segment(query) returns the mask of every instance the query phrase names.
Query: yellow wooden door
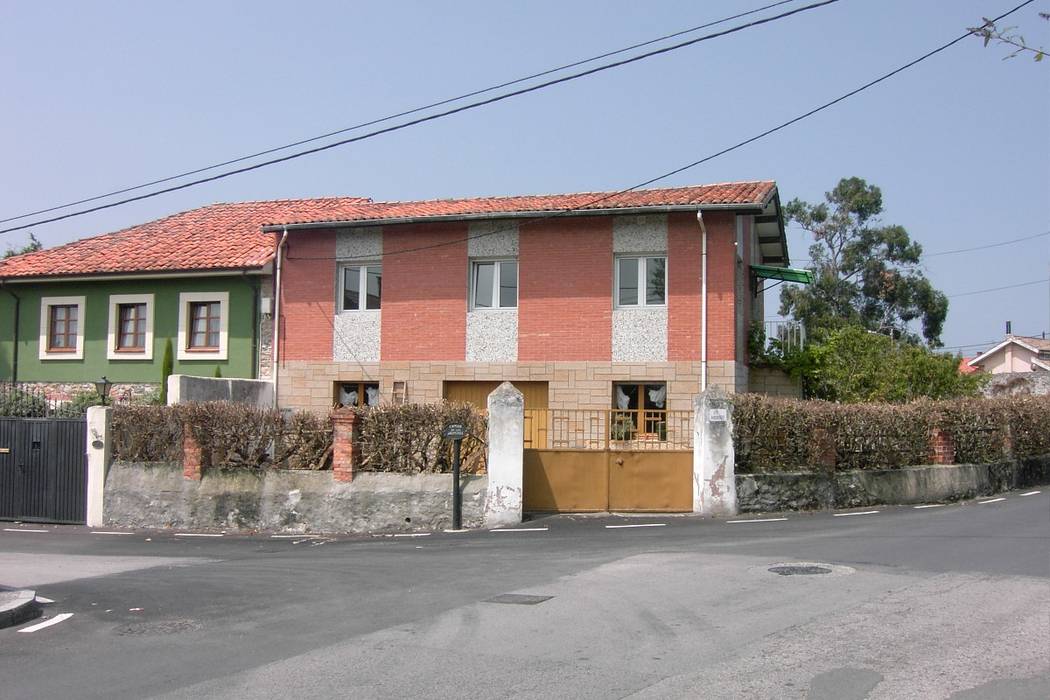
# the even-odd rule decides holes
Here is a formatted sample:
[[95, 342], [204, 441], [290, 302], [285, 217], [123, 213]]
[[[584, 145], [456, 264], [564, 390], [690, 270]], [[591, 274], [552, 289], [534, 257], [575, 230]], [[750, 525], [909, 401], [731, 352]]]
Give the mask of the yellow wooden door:
[[[487, 410], [487, 396], [503, 382], [497, 381], [445, 381], [443, 390], [445, 399], [454, 402], [468, 403], [482, 410]], [[524, 395], [524, 409], [548, 409], [548, 383], [536, 381], [516, 381], [512, 384]], [[537, 446], [545, 444], [546, 426], [530, 420], [531, 415], [526, 413], [525, 440], [526, 446]]]

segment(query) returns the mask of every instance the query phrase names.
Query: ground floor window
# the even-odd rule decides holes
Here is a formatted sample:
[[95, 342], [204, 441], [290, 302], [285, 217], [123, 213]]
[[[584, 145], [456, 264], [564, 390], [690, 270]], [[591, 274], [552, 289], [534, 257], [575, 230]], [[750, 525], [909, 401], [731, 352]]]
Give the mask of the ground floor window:
[[335, 399], [336, 405], [342, 407], [378, 406], [380, 402], [379, 384], [372, 382], [340, 382], [336, 384]]
[[619, 382], [613, 384], [611, 434], [613, 440], [655, 439], [666, 440], [666, 383], [627, 383]]

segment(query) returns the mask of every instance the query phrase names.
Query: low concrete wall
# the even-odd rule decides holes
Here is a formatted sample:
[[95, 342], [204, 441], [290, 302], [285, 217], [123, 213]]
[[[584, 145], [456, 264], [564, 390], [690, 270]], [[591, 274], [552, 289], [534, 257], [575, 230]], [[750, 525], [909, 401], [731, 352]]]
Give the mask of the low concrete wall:
[[791, 377], [787, 372], [775, 367], [752, 366], [750, 369], [748, 389], [749, 393], [757, 393], [766, 395], [801, 399], [803, 394], [800, 381]]
[[762, 512], [860, 507], [885, 504], [913, 504], [959, 500], [989, 495], [1012, 489], [1050, 483], [1050, 455], [1016, 461], [980, 464], [921, 466], [893, 470], [847, 471], [835, 473], [794, 473], [738, 474], [736, 478], [738, 506], [741, 512]]
[[273, 383], [265, 380], [213, 378], [184, 375], [169, 375], [167, 384], [169, 405], [188, 402], [225, 401], [250, 404], [265, 408], [273, 407]]
[[1031, 371], [1029, 372], [1022, 372], [1002, 373], [990, 375], [988, 382], [982, 389], [983, 396], [992, 397], [1018, 395], [1050, 395], [1050, 372], [1040, 371]]
[[[357, 473], [350, 483], [334, 482], [331, 472], [279, 470], [262, 471], [207, 469], [200, 481], [184, 479], [180, 464], [113, 462], [105, 483], [104, 519], [107, 525], [125, 527], [163, 527], [195, 529], [260, 530], [294, 533], [314, 532], [384, 532], [444, 529], [451, 525], [451, 476], [438, 474], [407, 475], [380, 473]], [[487, 478], [472, 476], [463, 478], [463, 523], [468, 528], [482, 525]]]

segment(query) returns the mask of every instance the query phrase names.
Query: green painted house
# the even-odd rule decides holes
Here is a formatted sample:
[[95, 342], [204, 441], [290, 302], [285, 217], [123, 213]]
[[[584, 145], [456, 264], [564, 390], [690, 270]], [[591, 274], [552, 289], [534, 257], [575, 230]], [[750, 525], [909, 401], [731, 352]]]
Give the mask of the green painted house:
[[166, 343], [172, 344], [173, 374], [267, 379], [272, 375], [273, 307], [272, 270], [276, 239], [261, 226], [317, 199], [210, 205], [137, 226], [0, 261], [0, 381], [41, 384], [47, 393], [61, 399], [84, 390], [104, 374], [114, 384], [115, 396], [143, 394], [160, 386]]

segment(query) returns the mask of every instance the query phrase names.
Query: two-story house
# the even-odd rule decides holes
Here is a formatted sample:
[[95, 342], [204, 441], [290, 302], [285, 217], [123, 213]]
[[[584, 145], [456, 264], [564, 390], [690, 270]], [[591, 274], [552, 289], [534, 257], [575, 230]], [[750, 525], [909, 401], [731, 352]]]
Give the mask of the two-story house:
[[777, 188], [773, 181], [760, 181], [634, 191], [404, 202], [349, 202], [311, 217], [293, 213], [268, 221], [265, 229], [276, 237], [278, 399], [281, 406], [325, 410], [334, 405], [390, 401], [428, 402], [448, 398], [484, 404], [485, 397], [500, 381], [511, 380], [525, 394], [527, 408], [646, 409], [689, 410], [692, 397], [711, 383], [735, 392], [748, 390], [747, 334], [752, 319], [762, 320], [761, 281], [789, 262]]

